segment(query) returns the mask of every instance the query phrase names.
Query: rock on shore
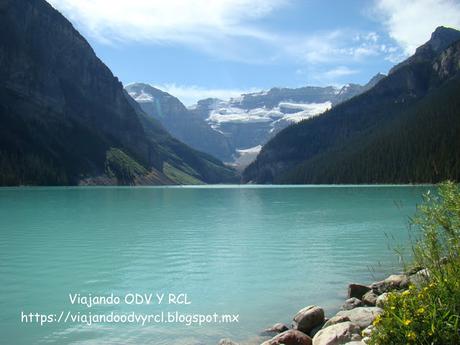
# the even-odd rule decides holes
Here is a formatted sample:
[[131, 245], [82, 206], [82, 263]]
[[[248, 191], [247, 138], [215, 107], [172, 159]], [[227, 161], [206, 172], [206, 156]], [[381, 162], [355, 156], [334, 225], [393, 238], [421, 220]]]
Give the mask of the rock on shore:
[[317, 333], [313, 339], [313, 345], [332, 345], [345, 344], [351, 341], [361, 340], [361, 336], [359, 335], [360, 327], [354, 323], [350, 321], [346, 321], [329, 326], [323, 329]]
[[312, 340], [309, 336], [302, 332], [297, 330], [288, 330], [265, 342], [261, 345], [282, 345], [280, 344], [289, 345], [312, 345]]
[[361, 300], [364, 294], [371, 290], [372, 289], [368, 286], [363, 285], [359, 284], [355, 284], [351, 283], [353, 284], [349, 284], [348, 289], [348, 298], [356, 298]]
[[349, 310], [358, 307], [363, 306], [363, 302], [359, 299], [355, 297], [350, 297], [352, 298], [347, 299], [343, 305], [342, 304], [342, 309], [345, 310]]
[[[265, 341], [262, 345], [350, 345], [366, 345], [369, 340], [374, 329], [373, 322], [383, 311], [383, 307], [388, 297], [388, 293], [395, 290], [404, 290], [408, 288], [410, 283], [414, 284], [418, 283], [429, 275], [428, 271], [423, 269], [409, 275], [401, 274], [392, 275], [381, 281], [375, 282], [369, 286], [358, 284], [350, 284], [348, 288], [348, 298], [343, 305], [341, 310], [329, 319], [325, 318], [324, 310], [320, 306], [310, 305], [300, 310], [293, 318], [293, 329], [288, 329], [287, 325], [278, 323], [265, 330], [262, 334], [280, 333], [269, 340]], [[239, 345], [224, 338], [218, 345]]]
[[320, 325], [324, 322], [324, 310], [318, 306], [312, 305], [302, 309], [294, 316], [293, 321], [293, 328], [302, 332], [308, 334], [316, 327]]
[[290, 329], [289, 328], [286, 324], [282, 323], [277, 323], [273, 325], [273, 326], [266, 329], [262, 332], [262, 335], [278, 334], [286, 331]]
[[343, 311], [338, 311], [337, 316], [345, 317], [349, 319], [353, 323], [357, 325], [362, 329], [368, 327], [375, 319], [379, 315], [384, 311], [378, 307], [358, 307], [351, 310]]

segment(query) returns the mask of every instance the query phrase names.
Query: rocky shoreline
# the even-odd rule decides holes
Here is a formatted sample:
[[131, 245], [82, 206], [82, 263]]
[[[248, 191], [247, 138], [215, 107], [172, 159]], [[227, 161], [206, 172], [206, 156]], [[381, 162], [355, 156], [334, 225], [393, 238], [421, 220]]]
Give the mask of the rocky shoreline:
[[[339, 311], [328, 319], [325, 315], [324, 309], [319, 306], [311, 305], [303, 308], [293, 317], [292, 325], [278, 323], [263, 331], [261, 335], [270, 338], [260, 344], [263, 345], [342, 345], [366, 345], [374, 328], [373, 324], [377, 317], [383, 312], [382, 308], [387, 299], [389, 292], [402, 292], [408, 289], [410, 284], [419, 286], [423, 280], [427, 278], [429, 274], [426, 269], [420, 269], [401, 274], [394, 274], [381, 281], [375, 282], [369, 285], [364, 285], [352, 283], [348, 287], [348, 297]], [[221, 339], [217, 345], [240, 345], [229, 339]]]

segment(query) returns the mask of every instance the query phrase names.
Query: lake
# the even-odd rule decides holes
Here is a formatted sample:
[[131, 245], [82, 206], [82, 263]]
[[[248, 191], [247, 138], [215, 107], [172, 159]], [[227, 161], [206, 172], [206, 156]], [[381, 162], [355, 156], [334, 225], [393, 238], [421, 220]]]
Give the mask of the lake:
[[[0, 332], [3, 344], [14, 345], [47, 344], [132, 344], [179, 345], [216, 344], [222, 337], [249, 343], [263, 329], [277, 322], [289, 323], [293, 315], [304, 306], [316, 304], [324, 307], [328, 315], [337, 310], [345, 299], [347, 284], [351, 282], [369, 283], [401, 269], [392, 247], [408, 242], [408, 223], [428, 186], [200, 186], [195, 187], [115, 187], [55, 188], [0, 188]], [[181, 315], [210, 314], [239, 316], [234, 322], [215, 322], [196, 324], [150, 322], [143, 325], [135, 322], [87, 324], [57, 320], [60, 316], [105, 315], [158, 315], [162, 312]], [[121, 303], [89, 307], [70, 303], [69, 294], [84, 296], [121, 296]], [[144, 296], [157, 293], [179, 297], [174, 303], [129, 304], [123, 299], [130, 294]], [[23, 316], [29, 313], [52, 316], [42, 325]]]

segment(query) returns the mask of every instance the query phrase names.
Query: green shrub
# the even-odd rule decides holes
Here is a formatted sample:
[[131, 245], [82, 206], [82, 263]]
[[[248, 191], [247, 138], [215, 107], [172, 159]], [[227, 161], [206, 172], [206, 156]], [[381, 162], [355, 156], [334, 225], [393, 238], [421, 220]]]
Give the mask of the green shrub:
[[372, 334], [369, 344], [376, 345], [406, 344], [449, 345], [460, 345], [460, 262], [459, 258], [460, 244], [460, 191], [459, 186], [451, 182], [446, 182], [439, 185], [438, 193], [434, 194], [429, 193], [424, 196], [424, 202], [419, 208], [413, 222], [419, 232], [419, 236], [413, 244], [413, 267], [427, 267], [428, 274], [415, 285], [411, 285], [408, 291], [391, 293], [385, 305], [383, 314], [374, 321], [375, 329]]
[[134, 179], [138, 176], [142, 176], [148, 173], [147, 169], [140, 164], [120, 149], [114, 148], [110, 148], [106, 154], [106, 159], [105, 166], [106, 172], [109, 177], [116, 177], [119, 183], [126, 184], [134, 184]]

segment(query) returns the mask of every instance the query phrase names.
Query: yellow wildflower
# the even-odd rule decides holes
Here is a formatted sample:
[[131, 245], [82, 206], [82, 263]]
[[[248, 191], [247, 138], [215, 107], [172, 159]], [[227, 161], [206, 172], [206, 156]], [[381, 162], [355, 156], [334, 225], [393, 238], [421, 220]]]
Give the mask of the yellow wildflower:
[[412, 320], [408, 319], [407, 319], [403, 321], [403, 323], [405, 326], [409, 326], [412, 322]]
[[425, 308], [424, 307], [420, 307], [417, 311], [418, 316], [419, 315], [421, 315], [425, 312]]
[[414, 340], [416, 339], [416, 334], [412, 331], [411, 331], [406, 334], [406, 335], [408, 339], [413, 341]]
[[373, 325], [376, 326], [379, 324], [381, 320], [381, 316], [379, 315], [378, 315], [373, 322]]
[[410, 292], [409, 290], [405, 290], [402, 294], [402, 296], [407, 296], [411, 293]]

